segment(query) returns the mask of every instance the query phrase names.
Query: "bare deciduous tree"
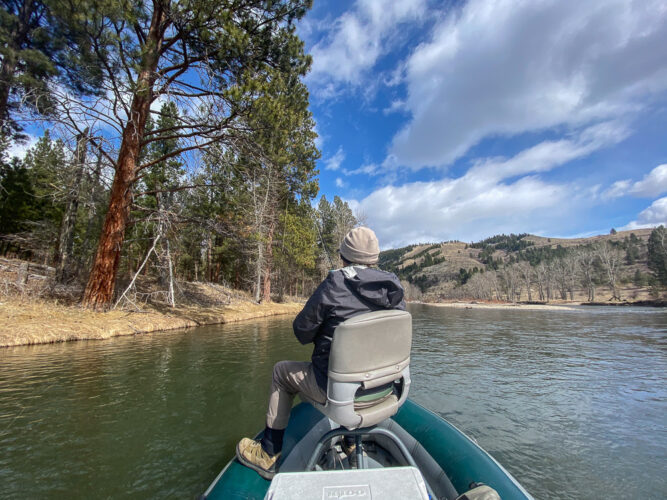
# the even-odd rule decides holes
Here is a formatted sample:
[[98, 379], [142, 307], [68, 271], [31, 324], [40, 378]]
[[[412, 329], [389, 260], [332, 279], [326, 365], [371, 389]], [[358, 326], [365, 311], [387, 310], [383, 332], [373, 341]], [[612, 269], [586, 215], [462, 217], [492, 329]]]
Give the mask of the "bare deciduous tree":
[[570, 296], [570, 300], [574, 300], [574, 290], [578, 281], [579, 271], [580, 268], [578, 255], [574, 252], [570, 252], [562, 258], [565, 274], [565, 283], [566, 289]]
[[520, 299], [521, 289], [521, 279], [518, 270], [513, 264], [502, 269], [501, 276], [501, 282], [508, 300], [512, 302], [515, 302]]
[[488, 272], [484, 273], [476, 273], [471, 276], [465, 286], [466, 291], [468, 296], [475, 299], [486, 300], [492, 299], [495, 291], [494, 276], [494, 272]]
[[617, 282], [619, 277], [619, 269], [622, 263], [623, 257], [623, 252], [607, 241], [599, 242], [595, 245], [595, 251], [601, 262], [606, 274], [607, 282], [610, 287], [612, 294], [611, 300], [621, 300], [621, 296], [617, 286]]
[[595, 272], [595, 261], [597, 257], [595, 252], [588, 248], [580, 248], [577, 252], [577, 257], [579, 264], [581, 283], [586, 290], [588, 295], [588, 301], [593, 302], [595, 299], [595, 284], [594, 280]]
[[528, 301], [532, 301], [532, 293], [531, 288], [534, 271], [532, 267], [528, 261], [522, 261], [516, 264], [517, 271], [526, 289], [527, 293]]

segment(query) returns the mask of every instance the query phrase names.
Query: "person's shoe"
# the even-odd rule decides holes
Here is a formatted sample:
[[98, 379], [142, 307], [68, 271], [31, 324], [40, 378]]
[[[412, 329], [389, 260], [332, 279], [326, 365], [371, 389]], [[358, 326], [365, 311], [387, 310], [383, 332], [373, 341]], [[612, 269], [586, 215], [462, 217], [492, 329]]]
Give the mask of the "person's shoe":
[[357, 469], [359, 464], [358, 463], [356, 452], [356, 444], [352, 443], [348, 444], [344, 439], [342, 443], [342, 448], [343, 452], [347, 455], [348, 461], [350, 468]]
[[281, 453], [272, 456], [267, 453], [262, 447], [260, 442], [248, 438], [244, 438], [236, 445], [236, 457], [242, 464], [256, 471], [265, 479], [270, 480], [275, 476], [277, 468], [276, 463]]

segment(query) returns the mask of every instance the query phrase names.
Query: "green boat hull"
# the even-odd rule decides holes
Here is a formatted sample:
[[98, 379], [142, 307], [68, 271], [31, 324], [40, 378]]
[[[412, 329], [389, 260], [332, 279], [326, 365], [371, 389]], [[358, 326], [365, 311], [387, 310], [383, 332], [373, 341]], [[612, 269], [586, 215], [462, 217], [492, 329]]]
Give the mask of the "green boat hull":
[[[482, 482], [494, 488], [503, 500], [520, 500], [532, 498], [505, 469], [473, 441], [455, 427], [440, 417], [408, 399], [392, 420], [419, 442], [446, 474], [453, 487], [460, 493], [467, 491], [472, 482]], [[227, 465], [202, 497], [208, 500], [223, 499], [263, 499], [271, 482], [262, 478], [254, 471], [242, 465], [234, 458]], [[301, 403], [292, 409], [289, 425], [285, 434], [283, 449], [283, 457], [287, 457], [292, 450], [316, 424], [324, 418], [322, 414], [307, 403]]]

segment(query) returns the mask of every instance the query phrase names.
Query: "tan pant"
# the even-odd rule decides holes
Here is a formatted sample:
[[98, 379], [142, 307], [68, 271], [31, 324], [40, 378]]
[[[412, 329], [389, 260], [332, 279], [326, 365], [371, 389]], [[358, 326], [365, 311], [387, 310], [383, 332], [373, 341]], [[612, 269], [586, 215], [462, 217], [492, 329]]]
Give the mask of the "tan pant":
[[317, 383], [311, 362], [289, 361], [282, 361], [274, 364], [271, 389], [266, 421], [266, 425], [273, 429], [285, 429], [287, 426], [293, 401], [295, 394], [301, 394], [306, 398], [323, 404], [326, 400], [326, 394]]

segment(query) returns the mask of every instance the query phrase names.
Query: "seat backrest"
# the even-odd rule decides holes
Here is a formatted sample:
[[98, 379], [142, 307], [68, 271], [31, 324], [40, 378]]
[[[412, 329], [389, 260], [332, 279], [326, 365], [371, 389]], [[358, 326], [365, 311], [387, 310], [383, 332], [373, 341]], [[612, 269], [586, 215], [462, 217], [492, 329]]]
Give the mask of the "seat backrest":
[[[375, 425], [394, 415], [407, 398], [411, 381], [409, 369], [412, 334], [411, 314], [398, 310], [384, 310], [357, 315], [340, 324], [335, 330], [329, 359], [327, 400], [325, 404], [312, 401], [313, 406], [329, 417], [333, 421], [351, 430], [357, 428]], [[356, 398], [360, 391], [365, 393], [361, 402]], [[386, 386], [391, 392], [386, 393]]]
[[364, 388], [373, 388], [396, 379], [409, 364], [412, 335], [412, 318], [408, 312], [399, 310], [383, 310], [357, 315], [342, 323], [336, 328], [330, 353], [328, 375], [331, 380], [347, 382], [357, 381], [362, 383]]

